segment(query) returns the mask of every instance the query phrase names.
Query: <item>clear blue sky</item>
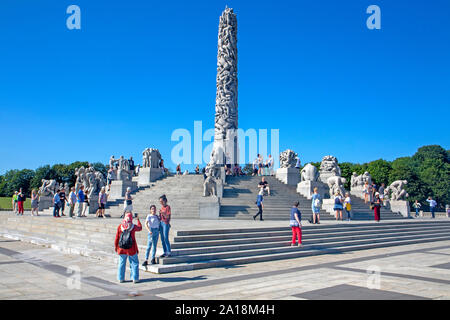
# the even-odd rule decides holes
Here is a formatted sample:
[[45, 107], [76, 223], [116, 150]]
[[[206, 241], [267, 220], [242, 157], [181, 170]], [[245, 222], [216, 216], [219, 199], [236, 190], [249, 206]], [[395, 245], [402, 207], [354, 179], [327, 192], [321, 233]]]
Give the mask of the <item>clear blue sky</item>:
[[[318, 161], [325, 155], [333, 154], [341, 161], [364, 162], [382, 158], [389, 160], [413, 154], [421, 145], [438, 144], [450, 149], [449, 121], [450, 117], [450, 2], [446, 0], [345, 1], [261, 0], [144, 1], [62, 0], [2, 0], [0, 6], [0, 174], [10, 169], [36, 168], [42, 164], [69, 163], [78, 160], [107, 163], [110, 155], [132, 156], [140, 162], [144, 147], [158, 147], [166, 160], [176, 143], [170, 140], [173, 130], [183, 127], [192, 131], [194, 120], [202, 120], [204, 129], [213, 127], [214, 117], [218, 19], [225, 5], [234, 8], [238, 20], [239, 126], [244, 129], [255, 128], [280, 129], [280, 151], [290, 148], [299, 153], [303, 162]], [[81, 30], [68, 30], [66, 9], [71, 3], [81, 7]], [[381, 30], [368, 30], [366, 9], [371, 3], [381, 7]]]

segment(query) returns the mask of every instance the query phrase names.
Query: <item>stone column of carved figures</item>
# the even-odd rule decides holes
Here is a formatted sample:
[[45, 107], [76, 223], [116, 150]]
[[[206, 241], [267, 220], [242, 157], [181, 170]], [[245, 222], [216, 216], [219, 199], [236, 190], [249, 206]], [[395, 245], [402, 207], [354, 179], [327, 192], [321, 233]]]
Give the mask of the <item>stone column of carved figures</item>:
[[217, 71], [216, 86], [217, 84], [215, 111], [215, 129], [214, 148], [219, 155], [217, 158], [218, 164], [223, 165], [222, 160], [225, 156], [227, 163], [233, 165], [238, 162], [237, 130], [238, 126], [238, 90], [237, 67], [237, 20], [232, 8], [226, 8], [220, 17], [218, 39]]

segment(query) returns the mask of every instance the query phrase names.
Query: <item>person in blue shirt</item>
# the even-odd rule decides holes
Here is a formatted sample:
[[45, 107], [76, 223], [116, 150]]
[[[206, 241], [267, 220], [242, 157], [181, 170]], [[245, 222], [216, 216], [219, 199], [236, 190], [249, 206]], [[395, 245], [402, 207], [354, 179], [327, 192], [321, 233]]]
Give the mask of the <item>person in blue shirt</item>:
[[430, 207], [431, 215], [433, 220], [435, 217], [435, 213], [437, 205], [437, 202], [430, 196], [426, 201], [429, 203]]
[[311, 223], [316, 224], [320, 224], [320, 215], [321, 201], [321, 197], [319, 193], [318, 192], [318, 187], [314, 188], [314, 193], [312, 197], [312, 209], [313, 215], [312, 213], [312, 218], [310, 221]]
[[85, 186], [81, 185], [79, 190], [77, 194], [77, 202], [78, 208], [77, 213], [78, 211], [77, 217], [82, 217], [84, 202], [85, 200], [84, 187]]
[[258, 194], [256, 202], [256, 204], [258, 208], [258, 213], [252, 217], [254, 218], [252, 219], [256, 220], [256, 218], [259, 214], [260, 218], [260, 221], [263, 221], [263, 216], [262, 218], [263, 210], [263, 189], [261, 189]]
[[59, 194], [60, 190], [58, 189], [54, 195], [53, 199], [53, 203], [54, 207], [53, 214], [54, 217], [60, 217], [59, 212], [61, 205], [61, 200], [59, 196]]
[[298, 239], [298, 246], [302, 246], [302, 241], [301, 220], [301, 213], [299, 209], [298, 210], [299, 203], [300, 202], [296, 201], [291, 209], [290, 221], [290, 225], [292, 229], [292, 241], [291, 246], [295, 246], [296, 244], [296, 239]]

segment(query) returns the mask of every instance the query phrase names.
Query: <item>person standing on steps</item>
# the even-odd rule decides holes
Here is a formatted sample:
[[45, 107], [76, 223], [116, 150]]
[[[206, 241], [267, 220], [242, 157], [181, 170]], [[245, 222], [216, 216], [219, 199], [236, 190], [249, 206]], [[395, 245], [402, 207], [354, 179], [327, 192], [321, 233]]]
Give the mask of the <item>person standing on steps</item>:
[[413, 206], [415, 210], [415, 217], [417, 218], [419, 215], [419, 211], [421, 207], [421, 205], [419, 201], [417, 200], [415, 200], [415, 204], [414, 202]]
[[26, 200], [26, 197], [22, 190], [22, 188], [20, 188], [17, 196], [18, 214], [19, 215], [23, 215], [24, 213], [24, 204]]
[[134, 214], [138, 224], [133, 224], [133, 214], [130, 212], [126, 212], [122, 223], [118, 226], [114, 244], [116, 253], [119, 255], [118, 270], [117, 276], [120, 283], [124, 283], [127, 257], [130, 264], [131, 278], [135, 284], [139, 282], [139, 273], [138, 246], [136, 241], [135, 232], [138, 232], [142, 230], [142, 226], [137, 214]]
[[364, 187], [363, 188], [363, 192], [365, 203], [366, 205], [369, 201], [369, 195], [370, 191], [369, 188], [369, 184], [366, 180]]
[[344, 208], [347, 215], [347, 221], [350, 221], [352, 217], [351, 218], [352, 207], [352, 203], [351, 199], [350, 194], [349, 192], [346, 192], [345, 197], [346, 195], [344, 202]]
[[13, 196], [12, 199], [12, 207], [15, 214], [19, 213], [18, 212], [18, 193], [19, 192], [15, 191]]
[[302, 243], [301, 217], [301, 213], [299, 209], [298, 210], [299, 203], [300, 202], [296, 201], [293, 206], [291, 210], [290, 223], [290, 225], [292, 229], [292, 239], [291, 246], [295, 246], [296, 244], [296, 240], [297, 238], [298, 242], [297, 246], [303, 246]]
[[257, 214], [253, 216], [253, 220], [256, 220], [256, 218], [259, 214], [260, 218], [260, 221], [263, 221], [263, 216], [262, 218], [263, 210], [263, 195], [264, 191], [262, 187], [259, 192], [257, 197], [256, 204], [258, 208], [258, 210]]
[[314, 189], [314, 193], [312, 196], [312, 211], [313, 213], [310, 222], [314, 224], [320, 224], [320, 212], [322, 200], [320, 194], [318, 193], [318, 189], [316, 186]]
[[79, 190], [77, 194], [77, 217], [82, 217], [83, 211], [83, 206], [85, 199], [85, 195], [83, 189], [84, 191], [84, 185], [81, 185]]
[[61, 216], [65, 216], [64, 212], [67, 199], [66, 197], [66, 193], [64, 188], [62, 188], [59, 193], [59, 195], [61, 203], [61, 209], [60, 207], [61, 212]]
[[69, 215], [71, 218], [74, 217], [74, 213], [75, 207], [77, 200], [77, 196], [75, 192], [75, 187], [72, 187], [69, 196]]
[[161, 205], [161, 209], [159, 210], [160, 228], [161, 243], [162, 243], [164, 253], [159, 257], [171, 257], [171, 248], [169, 238], [169, 233], [171, 225], [170, 226], [171, 214], [171, 207], [167, 204], [168, 200], [167, 201], [166, 195], [162, 195], [159, 199]]
[[104, 185], [101, 189], [101, 191], [99, 194], [98, 203], [99, 207], [96, 214], [98, 218], [103, 217], [101, 218], [106, 218], [105, 215], [105, 209], [107, 201], [107, 196], [106, 191]]
[[61, 201], [59, 195], [60, 190], [58, 189], [54, 195], [53, 200], [54, 209], [53, 212], [53, 217], [57, 217], [58, 218], [60, 217], [59, 212], [61, 205]]
[[437, 205], [437, 202], [430, 196], [426, 201], [429, 203], [430, 206], [431, 216], [433, 220], [435, 217], [435, 213]]
[[31, 195], [31, 214], [33, 217], [35, 212], [36, 214], [36, 216], [38, 216], [39, 200], [39, 195], [36, 190], [37, 189], [33, 189]]
[[342, 197], [339, 191], [335, 193], [334, 202], [334, 208], [336, 221], [341, 220], [342, 222], [343, 218], [342, 215], [343, 207], [342, 203], [343, 201]]
[[148, 241], [145, 256], [145, 260], [142, 266], [146, 267], [148, 264], [149, 255], [151, 249], [151, 264], [156, 264], [155, 256], [156, 254], [156, 249], [159, 237], [160, 222], [159, 218], [156, 214], [156, 206], [151, 204], [150, 209], [150, 214], [147, 216], [145, 224], [146, 228], [148, 231]]
[[133, 199], [131, 195], [131, 187], [127, 187], [127, 190], [125, 195], [124, 206], [124, 211], [121, 217], [122, 218], [123, 218], [126, 212], [131, 212], [133, 211], [133, 207], [132, 202]]
[[382, 202], [380, 198], [380, 194], [378, 193], [379, 192], [375, 193], [375, 198], [374, 198], [372, 203], [371, 206], [374, 211], [374, 213], [375, 221], [380, 222], [380, 217]]

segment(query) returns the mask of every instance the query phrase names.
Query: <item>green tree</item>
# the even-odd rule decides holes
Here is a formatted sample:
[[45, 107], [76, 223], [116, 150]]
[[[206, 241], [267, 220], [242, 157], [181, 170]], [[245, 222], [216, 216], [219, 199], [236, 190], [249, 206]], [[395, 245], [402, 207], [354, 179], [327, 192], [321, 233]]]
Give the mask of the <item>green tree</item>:
[[391, 163], [385, 160], [381, 159], [370, 162], [370, 163], [367, 164], [367, 170], [370, 174], [371, 175], [373, 180], [377, 185], [381, 185], [382, 183], [387, 184], [388, 184], [389, 180], [389, 176], [392, 169], [392, 167]]

